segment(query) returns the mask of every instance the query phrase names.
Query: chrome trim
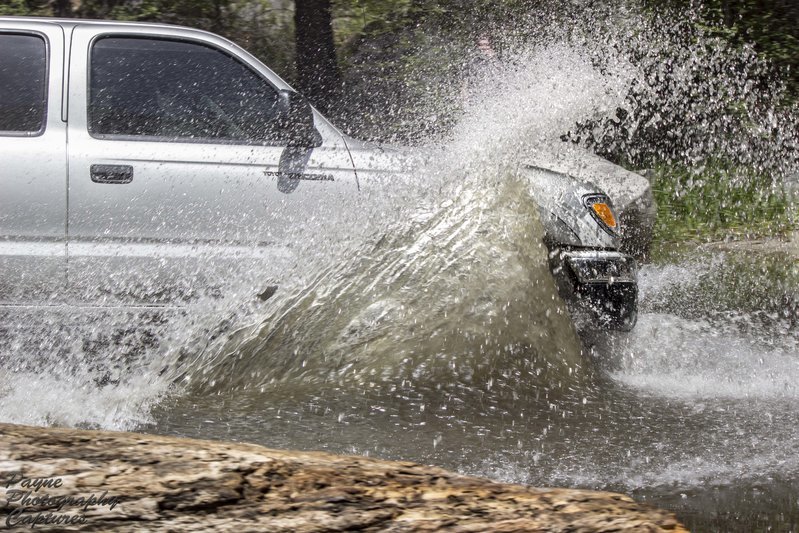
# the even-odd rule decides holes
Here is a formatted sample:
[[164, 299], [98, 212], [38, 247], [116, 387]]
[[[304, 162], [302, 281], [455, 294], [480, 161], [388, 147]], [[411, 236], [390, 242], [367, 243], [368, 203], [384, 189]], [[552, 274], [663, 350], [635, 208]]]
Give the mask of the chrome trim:
[[577, 278], [580, 283], [589, 284], [602, 283], [606, 284], [619, 283], [636, 283], [637, 271], [636, 261], [630, 256], [614, 251], [590, 251], [584, 250], [564, 252], [562, 256], [563, 261]]

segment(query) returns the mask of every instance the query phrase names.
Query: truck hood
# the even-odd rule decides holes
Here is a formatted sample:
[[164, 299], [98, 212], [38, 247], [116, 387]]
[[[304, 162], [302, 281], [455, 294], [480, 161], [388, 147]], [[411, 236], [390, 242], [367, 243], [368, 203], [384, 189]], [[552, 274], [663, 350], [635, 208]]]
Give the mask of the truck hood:
[[[569, 143], [555, 142], [530, 149], [520, 160], [520, 165], [534, 167], [571, 176], [581, 181], [595, 184], [609, 195], [619, 207], [623, 207], [641, 197], [650, 187], [648, 180], [641, 175], [627, 170], [581, 147]], [[411, 147], [377, 144], [346, 137], [346, 144], [352, 152], [356, 169], [361, 170], [392, 172], [400, 172], [408, 170], [440, 152], [441, 148], [421, 147]]]
[[[650, 183], [644, 176], [627, 170], [574, 144], [560, 142], [554, 142], [529, 149], [519, 160], [520, 168], [535, 168], [572, 177], [578, 181], [590, 184], [610, 197], [618, 210], [622, 212], [644, 200], [648, 206], [651, 193]], [[426, 161], [437, 156], [444, 149], [440, 147], [411, 147], [383, 145], [362, 141], [347, 137], [345, 139], [352, 156], [356, 172], [397, 174], [411, 171], [424, 165]]]
[[648, 195], [650, 190], [650, 183], [644, 176], [628, 170], [588, 151], [581, 147], [568, 143], [558, 142], [539, 147], [529, 152], [523, 159], [523, 165], [540, 168], [554, 172], [571, 176], [580, 181], [596, 185], [609, 196], [620, 211], [624, 211], [629, 205]]

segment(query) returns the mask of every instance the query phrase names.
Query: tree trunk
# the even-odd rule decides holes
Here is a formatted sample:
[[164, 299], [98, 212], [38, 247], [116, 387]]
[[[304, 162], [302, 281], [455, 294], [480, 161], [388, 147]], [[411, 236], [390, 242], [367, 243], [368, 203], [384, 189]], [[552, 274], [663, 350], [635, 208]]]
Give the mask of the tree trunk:
[[337, 456], [325, 453], [270, 450], [256, 445], [204, 441], [140, 434], [29, 427], [0, 424], [0, 524], [14, 531], [48, 531], [69, 519], [83, 531], [178, 531], [319, 533], [333, 531], [503, 531], [542, 531], [566, 533], [615, 532], [687, 533], [672, 513], [637, 503], [625, 495], [572, 489], [538, 489], [453, 474], [439, 468], [369, 458]]
[[54, 0], [52, 4], [53, 13], [56, 17], [65, 18], [72, 17], [73, 15], [71, 0]]
[[340, 76], [333, 37], [331, 6], [330, 0], [295, 0], [295, 26], [296, 64], [300, 91], [322, 110], [328, 112], [334, 106], [340, 90]]
[[723, 11], [724, 21], [727, 26], [730, 27], [734, 26], [736, 21], [736, 15], [737, 15], [735, 7], [732, 4], [732, 0], [723, 0]]

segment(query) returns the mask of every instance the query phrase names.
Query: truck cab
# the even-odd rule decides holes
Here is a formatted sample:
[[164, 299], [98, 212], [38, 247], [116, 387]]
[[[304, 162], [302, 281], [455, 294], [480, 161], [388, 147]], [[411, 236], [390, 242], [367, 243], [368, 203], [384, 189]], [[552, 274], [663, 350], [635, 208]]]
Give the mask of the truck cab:
[[[162, 24], [0, 17], [0, 305], [170, 306], [210, 293], [232, 270], [247, 271], [256, 262], [260, 283], [286, 268], [295, 268], [287, 235], [311, 220], [319, 220], [360, 192], [359, 178], [374, 170], [357, 161], [374, 161], [369, 150], [382, 151], [344, 136], [275, 73], [240, 47], [212, 33]], [[532, 178], [532, 194], [541, 196], [542, 216], [553, 258], [552, 270], [566, 296], [606, 315], [605, 326], [628, 330], [634, 324], [637, 293], [633, 260], [618, 251], [617, 228], [608, 226], [605, 209], [612, 213], [612, 203], [597, 187], [576, 182], [564, 174], [544, 170], [564, 191], [557, 192], [539, 176]], [[542, 170], [522, 166], [528, 174]]]
[[113, 305], [120, 302], [159, 305], [193, 297], [196, 287], [209, 287], [210, 268], [222, 276], [231, 269], [271, 254], [279, 265], [286, 231], [358, 191], [354, 168], [343, 136], [262, 63], [231, 43], [210, 33], [164, 25], [38, 20], [0, 19], [0, 63], [3, 74], [0, 158], [2, 162], [0, 206], [0, 260], [2, 264], [2, 301]]

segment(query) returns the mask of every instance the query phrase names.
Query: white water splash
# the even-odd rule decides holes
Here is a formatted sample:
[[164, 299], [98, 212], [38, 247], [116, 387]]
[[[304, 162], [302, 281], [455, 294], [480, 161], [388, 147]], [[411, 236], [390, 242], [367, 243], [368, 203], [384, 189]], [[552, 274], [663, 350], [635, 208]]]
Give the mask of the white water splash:
[[780, 341], [757, 339], [710, 321], [687, 319], [665, 314], [642, 314], [634, 331], [622, 342], [613, 345], [622, 360], [622, 369], [611, 375], [619, 382], [643, 391], [668, 397], [694, 400], [703, 399], [799, 398], [799, 353], [796, 349], [796, 339], [789, 335]]

